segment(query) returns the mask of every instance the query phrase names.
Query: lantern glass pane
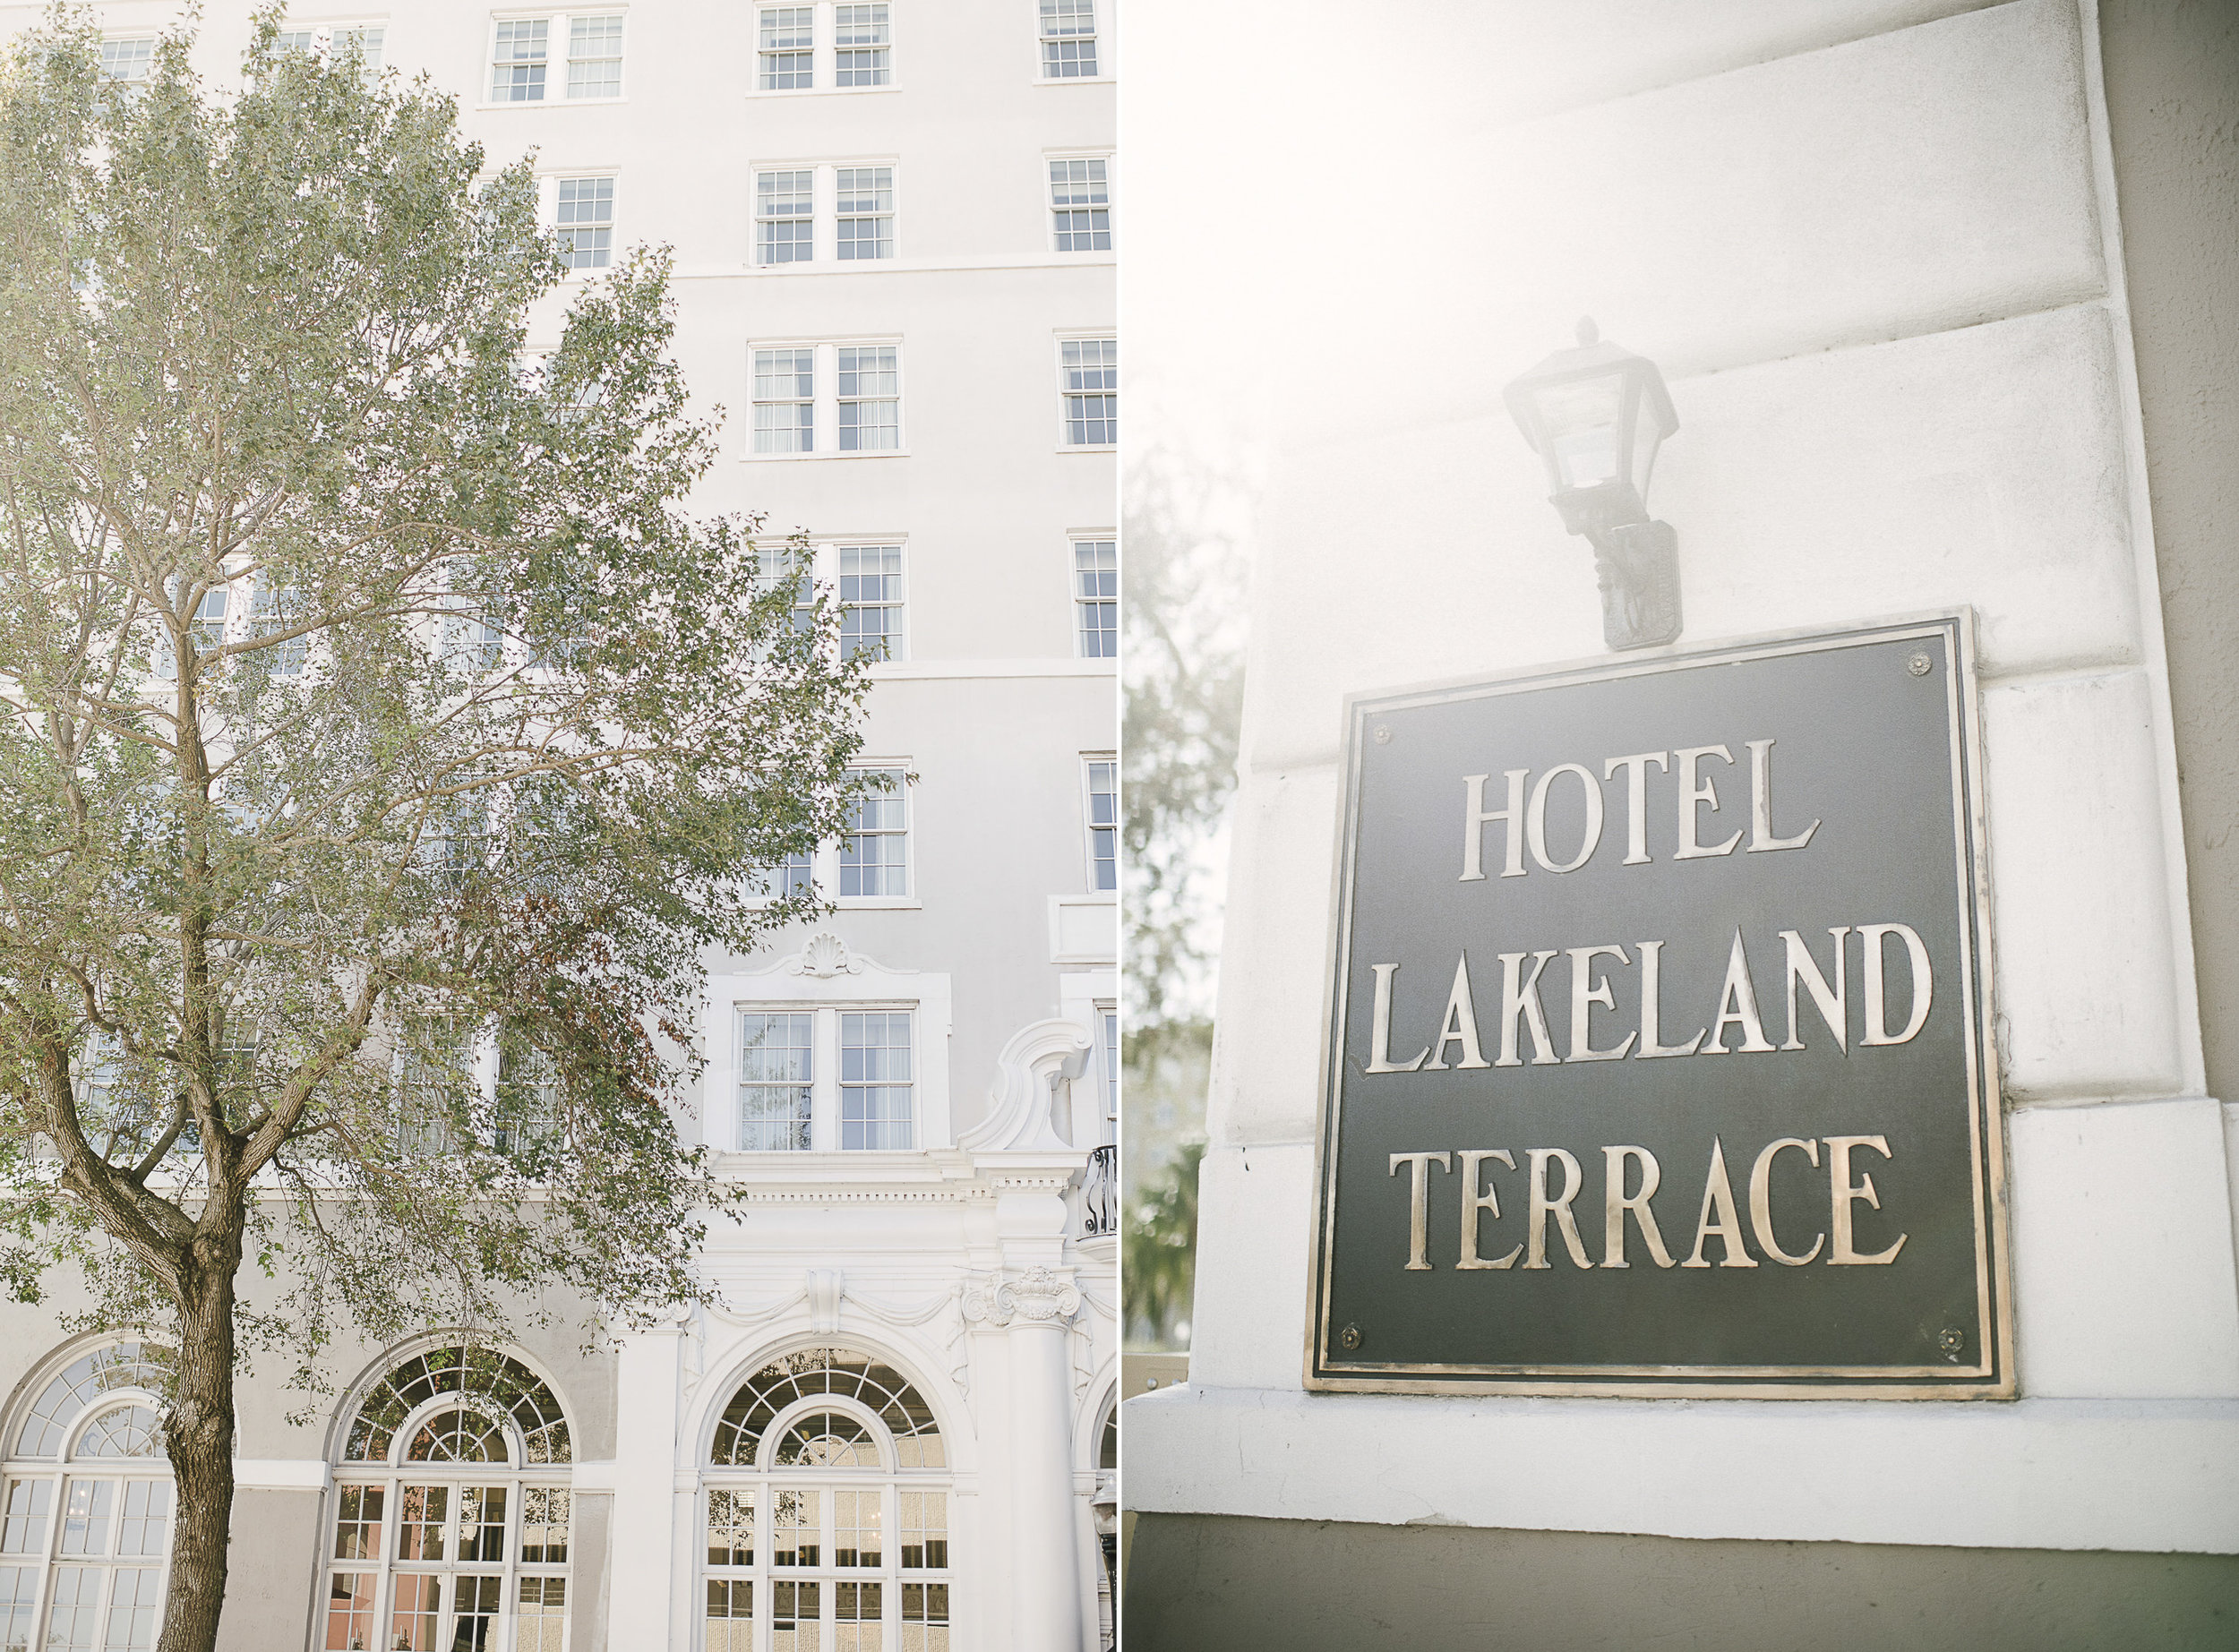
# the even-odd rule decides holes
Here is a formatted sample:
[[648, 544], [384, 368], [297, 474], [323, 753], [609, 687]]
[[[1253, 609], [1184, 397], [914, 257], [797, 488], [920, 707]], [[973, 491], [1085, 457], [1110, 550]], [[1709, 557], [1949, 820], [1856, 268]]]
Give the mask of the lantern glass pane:
[[1534, 393], [1544, 449], [1558, 490], [1591, 487], [1618, 476], [1622, 374], [1611, 373], [1542, 386]]

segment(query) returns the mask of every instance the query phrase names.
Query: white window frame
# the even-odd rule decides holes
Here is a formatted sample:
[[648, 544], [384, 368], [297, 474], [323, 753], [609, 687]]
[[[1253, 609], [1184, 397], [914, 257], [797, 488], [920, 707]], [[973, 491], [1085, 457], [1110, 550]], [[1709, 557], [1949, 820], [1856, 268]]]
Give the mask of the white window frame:
[[[814, 891], [839, 910], [919, 910], [924, 905], [920, 893], [915, 783], [905, 778], [903, 789], [905, 817], [903, 864], [908, 894], [901, 895], [840, 895], [840, 840], [828, 839], [819, 843], [811, 858], [811, 876]], [[850, 766], [851, 770], [876, 770], [912, 774], [910, 761], [905, 758], [865, 757], [858, 757]], [[757, 905], [771, 904], [779, 897], [773, 893], [750, 894], [747, 900]], [[898, 537], [861, 543], [886, 546], [903, 544]], [[758, 881], [769, 876], [766, 869], [748, 874]], [[908, 553], [905, 546], [905, 569]]]
[[[107, 1338], [73, 1344], [39, 1361], [4, 1417], [5, 1435], [0, 1438], [0, 1510], [15, 1483], [44, 1483], [50, 1488], [39, 1546], [0, 1554], [0, 1569], [35, 1571], [29, 1646], [47, 1647], [60, 1569], [87, 1567], [102, 1573], [94, 1608], [98, 1645], [104, 1640], [117, 1573], [124, 1570], [156, 1573], [153, 1622], [156, 1637], [160, 1635], [177, 1514], [177, 1494], [167, 1457], [81, 1458], [77, 1454], [95, 1421], [134, 1405], [161, 1415], [166, 1402], [154, 1391], [133, 1382], [99, 1391], [69, 1414], [57, 1451], [47, 1457], [18, 1457], [18, 1444], [32, 1407], [57, 1378], [86, 1354], [116, 1347], [119, 1339]], [[124, 1481], [160, 1482], [168, 1491], [162, 1551], [157, 1555], [124, 1556], [116, 1552], [124, 1512], [122, 1489], [112, 1491], [99, 1554], [63, 1553], [68, 1491], [73, 1482], [104, 1482], [118, 1487]], [[0, 1602], [0, 1632], [9, 1629], [10, 1602]]]
[[373, 74], [377, 77], [386, 64], [386, 32], [390, 20], [384, 15], [327, 20], [300, 23], [291, 20], [283, 22], [280, 32], [284, 34], [307, 34], [313, 37], [310, 50], [323, 56], [332, 52], [338, 36], [356, 30], [361, 36], [369, 30], [382, 31], [382, 58], [369, 66]]
[[[628, 100], [631, 46], [630, 9], [626, 4], [582, 5], [565, 9], [503, 9], [492, 12], [486, 19], [477, 108], [492, 110], [576, 107], [610, 107]], [[622, 18], [621, 87], [615, 94], [580, 98], [569, 96], [571, 33], [573, 19], [610, 16]], [[544, 97], [531, 99], [498, 99], [493, 94], [493, 73], [498, 62], [495, 53], [498, 26], [502, 23], [545, 21], [547, 25]], [[581, 169], [570, 168], [567, 175], [587, 175]]]
[[[1023, 0], [1026, 26], [1025, 31], [1032, 53], [1031, 72], [1034, 83], [1045, 86], [1070, 86], [1110, 83], [1113, 79], [1111, 50], [1115, 45], [1112, 10], [1118, 0], [1094, 0], [1094, 29], [1088, 36], [1044, 36], [1041, 0]], [[1097, 73], [1092, 75], [1052, 75], [1046, 72], [1045, 40], [1085, 39], [1094, 41]]]
[[[828, 274], [893, 270], [904, 255], [901, 228], [905, 190], [904, 168], [897, 155], [870, 154], [753, 159], [750, 163], [746, 216], [753, 227], [745, 267], [759, 277], [805, 273]], [[883, 258], [843, 260], [839, 256], [838, 174], [845, 169], [883, 168], [889, 174], [893, 206], [885, 214], [891, 251]], [[810, 256], [779, 262], [764, 263], [759, 228], [759, 179], [764, 174], [811, 172]], [[838, 343], [900, 342], [896, 339], [839, 339]]]
[[[1075, 443], [1069, 441], [1069, 408], [1065, 347], [1068, 343], [1103, 341], [1117, 343], [1117, 329], [1110, 327], [1058, 330], [1052, 355], [1057, 393], [1056, 428], [1056, 446], [1059, 452], [1106, 454], [1117, 451], [1118, 441]], [[1113, 424], [1117, 426], [1119, 386], [1115, 382]]]
[[[960, 1481], [947, 1417], [935, 1413], [948, 1464], [937, 1468], [900, 1468], [894, 1437], [875, 1407], [850, 1394], [821, 1393], [794, 1400], [775, 1411], [761, 1433], [754, 1465], [736, 1467], [715, 1461], [716, 1422], [762, 1366], [786, 1352], [807, 1351], [795, 1341], [771, 1345], [712, 1389], [694, 1480], [678, 1482], [693, 1492], [684, 1551], [693, 1556], [692, 1584], [683, 1597], [689, 1604], [691, 1637], [679, 1643], [704, 1648], [718, 1645], [703, 1613], [710, 1581], [744, 1581], [751, 1590], [754, 1613], [747, 1635], [729, 1644], [760, 1648], [771, 1645], [776, 1586], [806, 1584], [819, 1590], [817, 1646], [829, 1648], [837, 1641], [837, 1585], [858, 1582], [882, 1586], [882, 1621], [866, 1644], [892, 1648], [908, 1645], [901, 1632], [905, 1588], [916, 1584], [947, 1590], [946, 1645], [963, 1648], [959, 1604], [966, 1577], [957, 1559], [969, 1541]], [[776, 1468], [766, 1460], [796, 1426], [819, 1413], [837, 1414], [861, 1425], [875, 1446], [876, 1468]], [[839, 1567], [836, 1552], [838, 1526], [836, 1493], [867, 1494], [878, 1502], [882, 1553], [879, 1567]], [[779, 1492], [804, 1492], [817, 1494], [819, 1560], [815, 1565], [776, 1567], [775, 1504]], [[941, 1567], [905, 1567], [900, 1499], [905, 1494], [933, 1494], [942, 1497], [947, 1551]], [[751, 1500], [751, 1565], [710, 1564], [709, 1521], [714, 1494], [742, 1494]], [[930, 1406], [929, 1384], [913, 1374], [913, 1364], [888, 1352], [883, 1343], [852, 1334], [819, 1338], [822, 1344], [888, 1365]]]
[[1076, 1023], [1087, 1043], [1086, 1063], [1081, 1076], [1069, 1083], [1071, 1142], [1077, 1148], [1086, 1149], [1117, 1139], [1106, 1132], [1105, 1119], [1111, 1115], [1117, 1100], [1109, 1091], [1104, 1066], [1103, 1015], [1118, 1013], [1120, 997], [1120, 978], [1116, 964], [1067, 971], [1059, 976], [1060, 1017]]
[[[762, 1150], [752, 1152], [757, 1166], [822, 1165], [828, 1175], [835, 1160], [854, 1163], [881, 1155], [913, 1157], [954, 1146], [948, 1067], [952, 1023], [952, 978], [945, 973], [891, 969], [859, 953], [844, 952], [839, 966], [824, 975], [804, 943], [804, 951], [773, 960], [765, 972], [712, 976], [708, 985], [705, 1036], [710, 1103], [702, 1113], [708, 1144], [722, 1153], [740, 1153], [742, 1119], [739, 1100], [745, 1014], [814, 1013], [810, 1150]], [[912, 1013], [913, 1145], [907, 1149], [841, 1149], [840, 1141], [840, 1022], [842, 1013], [894, 1011]], [[833, 937], [818, 935], [812, 944], [822, 946]]]
[[[1069, 262], [1075, 261], [1096, 261], [1114, 260], [1119, 243], [1117, 159], [1115, 151], [1109, 147], [1049, 150], [1042, 154], [1039, 177], [1045, 224], [1045, 247], [1051, 256]], [[1049, 172], [1052, 162], [1100, 161], [1104, 164], [1107, 225], [1111, 247], [1097, 250], [1063, 250], [1059, 247], [1056, 213]]]
[[[901, 334], [828, 337], [757, 338], [747, 340], [745, 364], [749, 407], [753, 407], [754, 352], [766, 349], [808, 348], [814, 350], [813, 449], [795, 452], [759, 452], [753, 450], [753, 425], [750, 415], [742, 460], [756, 463], [836, 460], [877, 460], [907, 457], [910, 453], [908, 354]], [[896, 350], [896, 392], [897, 446], [890, 449], [840, 449], [838, 353], [842, 347], [890, 346]]]
[[579, 269], [570, 267], [564, 272], [563, 280], [578, 284], [603, 278], [619, 264], [623, 248], [619, 235], [625, 203], [619, 167], [586, 165], [540, 168], [536, 175], [540, 221], [557, 246], [560, 184], [564, 181], [610, 179], [614, 183], [612, 214], [609, 226], [610, 240], [607, 264]]
[[[1120, 775], [1118, 753], [1107, 750], [1080, 754], [1080, 797], [1085, 877], [1084, 892], [1094, 894], [1117, 894], [1120, 868]], [[1113, 835], [1112, 884], [1106, 887], [1097, 882], [1099, 862], [1094, 844], [1094, 766], [1107, 765], [1111, 770], [1113, 819], [1110, 828]]]
[[[1115, 529], [1077, 530], [1068, 535], [1065, 571], [1069, 598], [1068, 614], [1073, 656], [1078, 659], [1111, 662], [1116, 669], [1119, 632], [1119, 535]], [[1113, 548], [1114, 594], [1109, 598], [1084, 596], [1080, 584], [1079, 547], [1085, 544], [1108, 544]], [[1084, 650], [1083, 609], [1108, 602], [1113, 609], [1114, 654], [1087, 654]]]
[[[520, 1431], [510, 1420], [499, 1427], [509, 1455], [502, 1462], [410, 1461], [404, 1459], [412, 1436], [424, 1424], [452, 1409], [483, 1410], [453, 1392], [440, 1392], [415, 1406], [395, 1430], [389, 1451], [381, 1460], [330, 1460], [316, 1545], [318, 1593], [313, 1606], [316, 1644], [325, 1644], [333, 1579], [339, 1575], [373, 1578], [372, 1614], [378, 1640], [384, 1645], [392, 1631], [399, 1578], [417, 1575], [455, 1579], [439, 1592], [439, 1644], [448, 1644], [456, 1613], [457, 1577], [497, 1575], [501, 1602], [490, 1644], [507, 1647], [528, 1644], [520, 1639], [520, 1582], [530, 1578], [562, 1581], [569, 1606], [560, 1616], [563, 1649], [581, 1574], [574, 1563], [584, 1545], [585, 1514], [581, 1490], [576, 1484], [572, 1447], [579, 1439], [576, 1418], [550, 1375], [509, 1344], [500, 1350], [543, 1382], [566, 1423], [572, 1452], [565, 1464], [527, 1462]], [[502, 1560], [407, 1561], [399, 1554], [405, 1485], [502, 1486], [508, 1494]], [[562, 1491], [570, 1495], [569, 1559], [559, 1562], [524, 1561], [521, 1540], [528, 1490]], [[378, 1486], [383, 1494], [377, 1555], [346, 1558], [336, 1554], [344, 1488]], [[347, 1401], [339, 1414], [352, 1424], [383, 1380], [432, 1344], [424, 1340], [389, 1356], [365, 1388]], [[459, 1503], [447, 1499], [447, 1521], [455, 1537]], [[350, 1434], [347, 1426], [337, 1436], [335, 1450], [341, 1451]]]
[[161, 37], [154, 30], [121, 30], [102, 34], [101, 44], [104, 48], [111, 45], [144, 42], [150, 47], [145, 73], [127, 77], [113, 77], [108, 75], [105, 60], [101, 67], [101, 80], [130, 88], [144, 88], [152, 78], [154, 71], [153, 55]]
[[[748, 96], [760, 98], [874, 95], [899, 90], [902, 84], [900, 67], [903, 58], [903, 20], [907, 12], [906, 0], [887, 0], [888, 77], [881, 84], [838, 86], [837, 5], [863, 3], [867, 0], [802, 0], [796, 5], [754, 4], [746, 10], [746, 47], [750, 66], [742, 77]], [[804, 10], [811, 11], [811, 84], [806, 87], [766, 88], [761, 85], [761, 18], [766, 10]]]

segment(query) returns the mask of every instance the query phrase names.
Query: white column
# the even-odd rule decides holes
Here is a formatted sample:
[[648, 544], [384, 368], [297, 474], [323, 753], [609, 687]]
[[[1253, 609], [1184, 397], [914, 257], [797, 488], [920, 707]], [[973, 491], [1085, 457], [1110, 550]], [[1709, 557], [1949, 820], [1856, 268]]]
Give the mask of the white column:
[[629, 1626], [629, 1642], [635, 1647], [656, 1648], [671, 1645], [675, 1491], [675, 1444], [680, 1405], [679, 1366], [683, 1329], [680, 1326], [634, 1333], [625, 1339], [620, 1351], [617, 1393], [618, 1417], [612, 1545], [610, 1623]]
[[1070, 1322], [1081, 1302], [1067, 1271], [1034, 1265], [993, 1287], [966, 1293], [966, 1316], [1006, 1328], [1010, 1382], [1011, 1645], [1016, 1652], [1070, 1652], [1080, 1646], [1081, 1605], [1071, 1455], [1072, 1430]]

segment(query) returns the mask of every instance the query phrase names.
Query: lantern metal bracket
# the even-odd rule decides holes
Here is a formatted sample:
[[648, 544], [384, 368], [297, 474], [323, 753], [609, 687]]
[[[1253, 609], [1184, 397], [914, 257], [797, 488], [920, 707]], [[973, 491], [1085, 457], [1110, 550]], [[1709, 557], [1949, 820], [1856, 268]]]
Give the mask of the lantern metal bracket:
[[1633, 489], [1621, 482], [1557, 493], [1550, 497], [1569, 532], [1585, 537], [1593, 547], [1602, 606], [1605, 646], [1619, 652], [1675, 642], [1683, 629], [1675, 530], [1668, 524], [1648, 518]]

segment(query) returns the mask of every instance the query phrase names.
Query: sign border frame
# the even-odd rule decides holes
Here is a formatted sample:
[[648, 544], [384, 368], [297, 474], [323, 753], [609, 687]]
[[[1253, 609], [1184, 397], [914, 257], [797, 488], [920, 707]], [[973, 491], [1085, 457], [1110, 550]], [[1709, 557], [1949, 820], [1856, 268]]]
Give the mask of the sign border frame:
[[[1836, 629], [1816, 625], [1702, 644], [1547, 663], [1349, 693], [1343, 698], [1343, 761], [1332, 881], [1332, 932], [1324, 992], [1302, 1377], [1307, 1391], [1539, 1397], [1999, 1400], [2017, 1398], [2004, 1108], [1995, 1034], [1989, 869], [1974, 610], [1963, 605], [1881, 619]], [[1363, 736], [1368, 712], [1630, 677], [1913, 638], [1944, 639], [1952, 666], [1945, 684], [1961, 936], [1965, 1045], [1972, 1146], [1978, 1309], [1990, 1333], [1976, 1363], [1945, 1366], [1678, 1366], [1642, 1364], [1583, 1366], [1497, 1365], [1334, 1361], [1321, 1357], [1327, 1340], [1337, 1125]]]

